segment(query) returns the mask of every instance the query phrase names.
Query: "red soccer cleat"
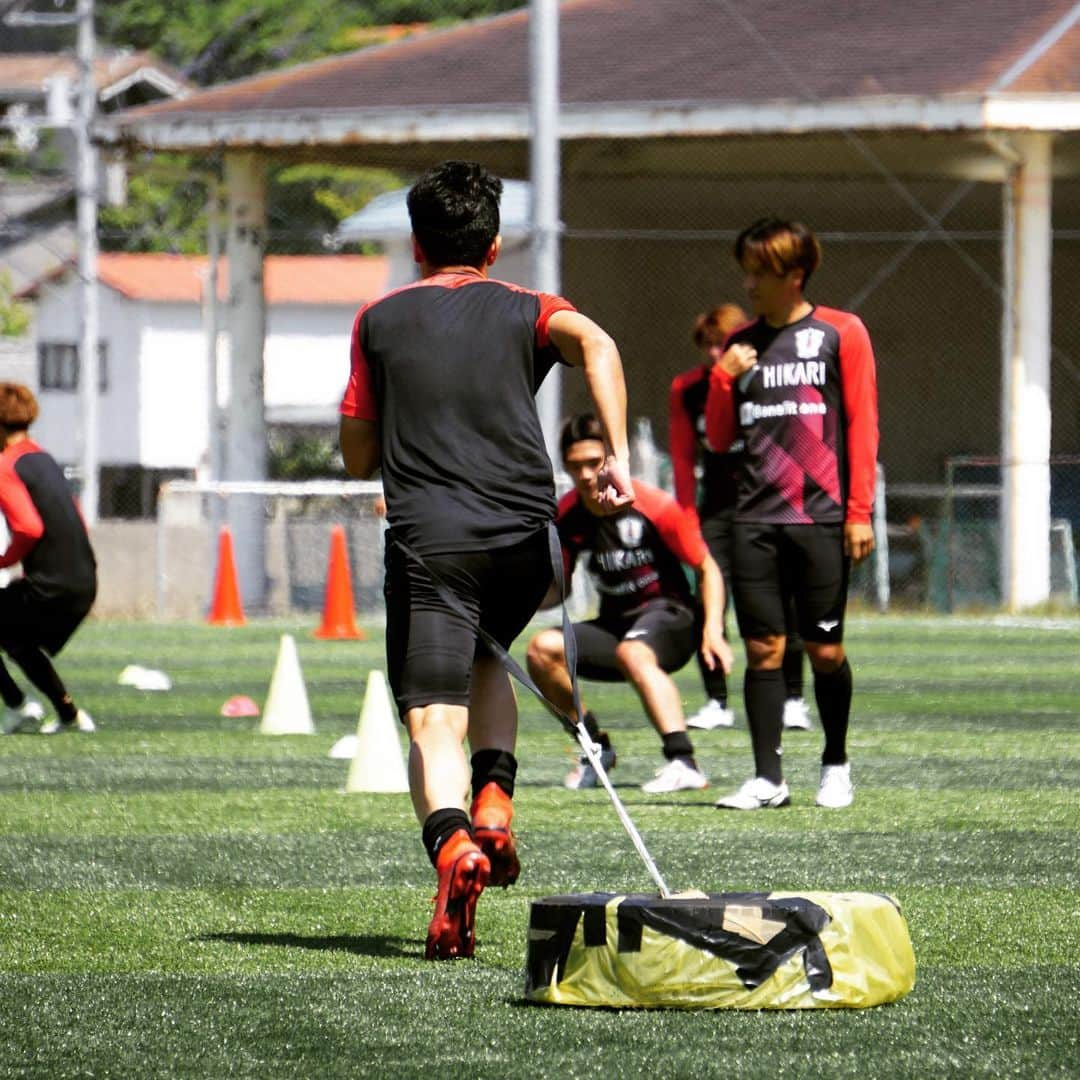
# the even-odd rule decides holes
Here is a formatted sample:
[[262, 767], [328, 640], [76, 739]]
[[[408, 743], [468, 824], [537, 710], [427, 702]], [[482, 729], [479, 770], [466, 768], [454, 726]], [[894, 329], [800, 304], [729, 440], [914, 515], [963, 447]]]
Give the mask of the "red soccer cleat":
[[473, 957], [475, 943], [474, 928], [476, 903], [490, 877], [491, 867], [486, 856], [463, 829], [455, 833], [445, 844], [438, 857], [438, 891], [435, 900], [435, 913], [429, 925], [425, 956], [429, 960]]
[[473, 800], [470, 811], [475, 839], [490, 862], [491, 868], [490, 884], [504, 888], [515, 883], [520, 873], [520, 865], [516, 850], [515, 839], [510, 827], [513, 811], [511, 799], [494, 781], [484, 786]]

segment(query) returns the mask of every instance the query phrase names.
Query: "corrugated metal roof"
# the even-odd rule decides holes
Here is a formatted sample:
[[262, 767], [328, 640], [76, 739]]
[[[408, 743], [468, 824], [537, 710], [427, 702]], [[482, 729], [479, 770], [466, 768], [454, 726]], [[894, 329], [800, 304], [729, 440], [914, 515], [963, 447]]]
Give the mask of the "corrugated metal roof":
[[[783, 99], [825, 101], [868, 96], [937, 96], [986, 92], [1052, 28], [1075, 8], [1074, 0], [908, 0], [899, 4], [870, 0], [804, 0], [796, 6], [784, 0], [571, 0], [561, 5], [561, 94], [564, 104], [768, 102]], [[258, 111], [323, 110], [524, 104], [528, 94], [528, 10], [522, 10], [202, 91], [182, 101], [157, 104], [124, 113], [124, 119], [214, 116]], [[1006, 89], [1020, 92], [1080, 92], [1080, 27], [1074, 25]]]

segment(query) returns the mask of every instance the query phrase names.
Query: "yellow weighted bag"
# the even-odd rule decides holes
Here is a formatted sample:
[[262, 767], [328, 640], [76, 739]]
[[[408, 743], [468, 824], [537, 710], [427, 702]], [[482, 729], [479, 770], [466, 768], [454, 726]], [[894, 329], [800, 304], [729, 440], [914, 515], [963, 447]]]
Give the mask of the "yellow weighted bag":
[[883, 894], [755, 892], [669, 896], [596, 893], [549, 897], [531, 903], [525, 995], [532, 1002], [580, 1006], [709, 1009], [861, 1008], [898, 1000], [914, 986], [915, 961], [907, 925], [895, 900]]

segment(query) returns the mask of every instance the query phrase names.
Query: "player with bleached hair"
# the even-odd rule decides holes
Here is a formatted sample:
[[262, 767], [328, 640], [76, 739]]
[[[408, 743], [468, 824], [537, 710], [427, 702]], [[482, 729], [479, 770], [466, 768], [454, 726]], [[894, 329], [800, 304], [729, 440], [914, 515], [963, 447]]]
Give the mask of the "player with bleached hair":
[[[601, 422], [604, 454], [602, 498], [612, 510], [631, 503], [623, 369], [614, 341], [566, 300], [492, 279], [488, 274], [499, 253], [501, 181], [475, 162], [447, 161], [421, 175], [408, 194], [414, 253], [422, 278], [360, 309], [353, 327], [350, 377], [341, 406], [340, 441], [349, 473], [369, 478], [381, 465], [389, 526], [386, 550], [387, 659], [389, 680], [409, 738], [409, 786], [425, 847], [438, 875], [438, 891], [425, 952], [430, 960], [473, 955], [476, 902], [487, 884], [513, 884], [520, 870], [511, 823], [516, 769], [517, 704], [505, 669], [479, 634], [481, 627], [505, 650], [533, 616], [553, 577], [548, 532], [555, 511], [554, 482], [533, 395], [556, 362], [582, 369]], [[464, 797], [471, 783], [473, 799], [467, 810]]]
[[755, 776], [716, 804], [723, 808], [750, 810], [784, 806], [791, 800], [781, 761], [786, 605], [792, 602], [814, 675], [815, 696], [825, 738], [816, 803], [837, 809], [851, 805], [853, 794], [846, 744], [852, 697], [852, 672], [842, 645], [850, 563], [868, 557], [874, 545], [871, 519], [879, 435], [874, 357], [866, 328], [855, 314], [812, 304], [804, 292], [820, 261], [820, 246], [813, 232], [802, 224], [766, 217], [739, 233], [734, 249], [756, 320], [732, 334], [710, 373], [705, 432], [713, 449], [727, 448], [740, 435], [746, 445], [739, 463], [733, 547], [733, 597], [748, 660], [744, 694], [755, 759]]
[[30, 437], [28, 430], [38, 416], [38, 402], [25, 385], [5, 382], [0, 384], [0, 505], [12, 539], [0, 558], [0, 569], [21, 563], [24, 575], [0, 591], [0, 649], [18, 665], [56, 711], [47, 722], [42, 704], [24, 694], [0, 659], [0, 691], [6, 710], [4, 732], [55, 734], [71, 731], [91, 734], [96, 727], [88, 712], [78, 708], [51, 662], [90, 612], [97, 590], [96, 562], [86, 529], [59, 464]]

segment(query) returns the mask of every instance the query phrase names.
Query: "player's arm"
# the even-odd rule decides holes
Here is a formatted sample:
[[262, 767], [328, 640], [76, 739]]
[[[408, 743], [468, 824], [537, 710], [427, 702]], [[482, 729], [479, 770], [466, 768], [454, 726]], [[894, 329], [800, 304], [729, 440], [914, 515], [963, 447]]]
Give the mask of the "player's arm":
[[718, 666], [727, 674], [731, 672], [734, 658], [732, 650], [724, 635], [723, 618], [725, 603], [725, 591], [722, 573], [718, 565], [710, 555], [706, 555], [700, 564], [695, 567], [698, 583], [698, 594], [704, 607], [704, 619], [700, 652], [707, 667], [712, 671]]
[[754, 367], [757, 362], [757, 352], [749, 343], [737, 342], [728, 347], [710, 371], [708, 392], [705, 411], [706, 439], [713, 450], [719, 453], [726, 452], [737, 435], [734, 399], [734, 383], [737, 378]]
[[846, 444], [848, 463], [848, 495], [844, 529], [844, 552], [857, 562], [868, 556], [874, 548], [874, 537], [871, 522], [879, 438], [875, 363], [869, 336], [863, 323], [855, 316], [841, 333], [840, 364], [846, 428]]
[[696, 513], [697, 486], [694, 472], [697, 456], [697, 442], [691, 418], [687, 410], [684, 397], [687, 380], [683, 374], [672, 380], [669, 396], [669, 450], [672, 466], [676, 501], [688, 510]]
[[0, 568], [8, 567], [20, 562], [33, 549], [44, 534], [44, 524], [28, 490], [13, 468], [9, 466], [0, 471], [0, 511], [6, 519], [11, 538], [8, 548], [0, 557]]
[[380, 445], [377, 424], [373, 421], [341, 415], [339, 427], [339, 443], [346, 471], [352, 476], [361, 479], [369, 479], [377, 470], [380, 463]]
[[709, 553], [696, 514], [691, 514], [677, 504], [668, 494], [646, 487], [639, 495], [638, 509], [651, 519], [665, 544], [680, 561], [693, 568], [698, 578], [699, 593], [704, 611], [704, 621], [700, 651], [707, 666], [712, 670], [718, 665], [727, 673], [731, 670], [734, 656], [723, 634], [723, 617], [725, 602], [724, 580], [719, 567]]
[[352, 331], [350, 349], [350, 374], [340, 407], [339, 442], [346, 471], [352, 476], [362, 479], [369, 479], [380, 466], [381, 450], [378, 427], [378, 408], [373, 389], [370, 369], [361, 344], [362, 322], [366, 309], [362, 308], [355, 319]]
[[600, 500], [613, 511], [629, 505], [634, 501], [634, 492], [629, 469], [629, 450], [626, 419], [627, 396], [622, 362], [615, 342], [600, 326], [579, 312], [570, 310], [559, 310], [551, 313], [546, 325], [548, 337], [568, 364], [583, 369], [589, 394], [604, 433], [608, 454], [601, 479]]

